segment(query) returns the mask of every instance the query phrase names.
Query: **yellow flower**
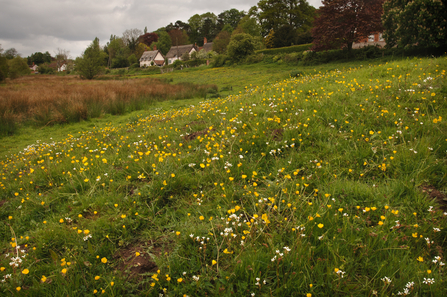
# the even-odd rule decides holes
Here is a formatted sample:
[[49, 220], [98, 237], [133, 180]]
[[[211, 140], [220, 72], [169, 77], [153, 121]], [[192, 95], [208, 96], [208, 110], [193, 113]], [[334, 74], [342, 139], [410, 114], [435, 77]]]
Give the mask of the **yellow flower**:
[[217, 262], [216, 260], [212, 260], [212, 266], [218, 263]]
[[24, 269], [22, 272], [22, 274], [23, 274], [27, 275], [29, 272], [29, 270], [28, 269]]
[[68, 273], [67, 272], [67, 270], [65, 267], [64, 270], [63, 268], [61, 272], [64, 274]]
[[199, 218], [200, 220], [204, 220], [204, 216], [200, 216]]
[[92, 292], [95, 294], [98, 292], [96, 289]]
[[320, 229], [324, 227], [325, 226], [321, 223], [317, 225], [319, 227], [317, 228], [321, 228]]
[[423, 257], [419, 256], [417, 259], [417, 261], [422, 262], [423, 262]]
[[334, 268], [334, 272], [336, 273], [340, 270], [338, 268]]
[[176, 282], [180, 283], [184, 280], [181, 278], [180, 278], [176, 280], [178, 281]]
[[99, 280], [100, 278], [100, 276], [95, 276], [95, 280]]
[[383, 225], [383, 222], [381, 221], [378, 222], [379, 225]]
[[43, 283], [46, 282], [47, 279], [43, 274], [41, 280]]
[[124, 214], [122, 215], [121, 216], [122, 219], [126, 218], [126, 215]]
[[140, 256], [140, 253], [138, 252], [136, 252], [136, 257]]
[[172, 172], [171, 177], [175, 177], [175, 174], [173, 173]]
[[177, 231], [176, 234], [177, 236], [181, 234], [181, 232]]
[[311, 293], [307, 293], [306, 296], [307, 297], [312, 297], [312, 294]]
[[430, 274], [431, 274], [431, 270], [427, 270], [427, 273]]
[[235, 179], [233, 177], [229, 177], [229, 180], [232, 181]]
[[86, 178], [84, 181], [84, 182], [88, 182], [90, 180]]
[[16, 290], [19, 291], [21, 290], [21, 287], [16, 287]]
[[114, 286], [114, 282], [111, 282], [110, 285], [113, 286]]
[[60, 219], [59, 222], [62, 223], [65, 221], [62, 219]]
[[247, 175], [243, 174], [242, 177], [243, 179], [247, 178]]
[[106, 262], [107, 264], [107, 260], [108, 261], [106, 257], [103, 257], [101, 260], [101, 262], [105, 264]]

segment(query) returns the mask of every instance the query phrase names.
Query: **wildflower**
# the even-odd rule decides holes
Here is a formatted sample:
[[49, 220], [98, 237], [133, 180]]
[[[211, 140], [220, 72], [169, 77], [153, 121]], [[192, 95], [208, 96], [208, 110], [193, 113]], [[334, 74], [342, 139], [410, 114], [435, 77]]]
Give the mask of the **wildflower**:
[[23, 274], [27, 275], [29, 272], [29, 270], [28, 269], [24, 269], [22, 272], [22, 274]]
[[422, 262], [423, 262], [423, 257], [419, 256], [417, 259], [417, 261]]
[[61, 270], [62, 274], [66, 274], [67, 273], [67, 269], [65, 268]]
[[431, 285], [435, 283], [435, 279], [433, 278], [429, 279], [431, 278], [424, 278], [424, 279], [423, 283], [426, 284]]
[[140, 253], [138, 252], [134, 253], [136, 254], [136, 257], [140, 256]]
[[21, 290], [21, 287], [16, 287], [16, 290], [19, 291]]
[[381, 279], [387, 286], [389, 284], [393, 281], [391, 279], [386, 276], [385, 277]]
[[199, 218], [202, 222], [204, 220], [204, 216], [200, 216]]
[[212, 266], [218, 263], [217, 262], [216, 260], [212, 260]]
[[47, 279], [43, 274], [41, 280], [42, 283], [46, 282]]
[[324, 225], [320, 223], [321, 224], [316, 225], [319, 227], [317, 228], [321, 228], [320, 229], [324, 227]]
[[178, 231], [176, 233], [177, 237], [178, 236], [182, 233]]
[[100, 278], [100, 276], [95, 276], [95, 280], [99, 280]]
[[101, 262], [105, 264], [106, 262], [107, 264], [107, 260], [108, 261], [106, 257], [103, 257], [101, 260]]
[[178, 278], [177, 281], [179, 283], [180, 283], [184, 280], [182, 278]]

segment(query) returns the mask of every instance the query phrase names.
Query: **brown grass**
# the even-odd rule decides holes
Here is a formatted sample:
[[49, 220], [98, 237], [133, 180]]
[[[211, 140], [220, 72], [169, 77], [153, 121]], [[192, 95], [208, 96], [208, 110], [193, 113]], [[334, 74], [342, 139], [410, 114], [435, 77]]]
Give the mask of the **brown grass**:
[[[27, 76], [8, 82], [4, 86], [0, 86], [0, 125], [4, 128], [10, 125], [12, 130], [20, 123], [32, 123], [39, 126], [57, 123], [74, 122], [90, 118], [98, 117], [105, 113], [116, 114], [121, 114], [128, 111], [137, 110], [154, 101], [183, 99], [197, 97], [204, 97], [210, 88], [216, 89], [216, 86], [198, 86], [191, 84], [182, 84], [174, 85], [151, 78], [124, 80], [101, 80], [88, 81], [69, 76]], [[15, 131], [3, 131], [0, 127], [0, 134], [11, 134]]]

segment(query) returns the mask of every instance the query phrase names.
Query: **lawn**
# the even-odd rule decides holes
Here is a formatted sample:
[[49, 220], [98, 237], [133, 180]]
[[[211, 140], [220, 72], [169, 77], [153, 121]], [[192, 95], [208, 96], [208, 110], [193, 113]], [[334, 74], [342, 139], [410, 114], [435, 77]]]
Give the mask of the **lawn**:
[[446, 240], [447, 112], [447, 57], [349, 64], [331, 64], [302, 70], [305, 74], [294, 79], [287, 76], [293, 68], [261, 65], [198, 69], [162, 75], [174, 83], [192, 80], [199, 84], [214, 84], [229, 91], [217, 98], [161, 102], [123, 116], [108, 115], [85, 122], [36, 129], [35, 139], [21, 135], [2, 138], [0, 194], [0, 290], [4, 295], [31, 296], [212, 296], [218, 294], [224, 296], [445, 296], [447, 292], [445, 269]]

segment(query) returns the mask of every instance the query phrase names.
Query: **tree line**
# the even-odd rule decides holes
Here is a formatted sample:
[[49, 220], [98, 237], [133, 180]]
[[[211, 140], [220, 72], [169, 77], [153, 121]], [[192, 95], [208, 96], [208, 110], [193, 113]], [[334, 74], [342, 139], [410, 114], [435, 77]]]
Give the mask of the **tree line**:
[[[190, 44], [203, 45], [205, 38], [213, 44], [213, 51], [220, 55], [226, 55], [236, 62], [258, 49], [283, 47], [293, 45], [313, 43], [312, 50], [316, 51], [343, 48], [351, 49], [354, 42], [358, 42], [373, 33], [383, 32], [388, 47], [429, 46], [442, 47], [447, 45], [447, 0], [323, 0], [321, 8], [315, 9], [305, 0], [260, 0], [256, 5], [250, 8], [248, 12], [232, 9], [226, 10], [217, 15], [211, 12], [193, 15], [185, 22], [179, 20], [151, 32], [134, 28], [126, 30], [119, 36], [112, 34], [104, 46], [99, 46], [99, 40], [95, 39], [75, 63], [79, 65], [84, 65], [81, 59], [91, 57], [94, 51], [94, 60], [98, 67], [119, 68], [133, 66], [137, 67], [139, 59], [144, 52], [155, 48], [165, 55], [172, 46]], [[54, 58], [47, 52], [33, 54], [27, 58], [28, 64], [47, 65], [54, 60], [66, 59], [65, 53], [57, 53]], [[14, 60], [17, 53], [13, 48], [2, 53], [3, 58]]]

